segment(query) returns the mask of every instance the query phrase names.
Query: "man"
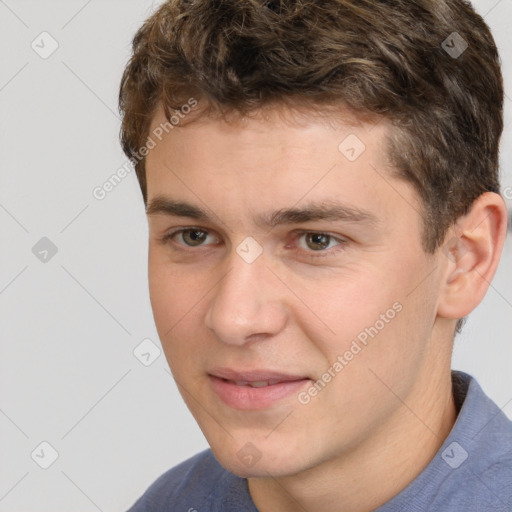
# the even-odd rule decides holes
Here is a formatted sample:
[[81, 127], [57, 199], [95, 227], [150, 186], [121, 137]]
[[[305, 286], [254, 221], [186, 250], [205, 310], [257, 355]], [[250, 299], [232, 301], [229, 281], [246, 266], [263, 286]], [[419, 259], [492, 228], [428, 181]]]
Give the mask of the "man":
[[135, 164], [149, 221], [149, 286], [154, 318], [166, 357], [181, 394], [212, 448], [164, 473], [133, 506], [131, 511], [344, 511], [502, 511], [512, 511], [512, 424], [469, 375], [449, 370], [453, 340], [465, 317], [482, 301], [497, 268], [506, 232], [506, 209], [498, 187], [498, 148], [502, 127], [502, 82], [497, 51], [488, 27], [467, 2], [423, 0], [236, 1], [172, 0], [163, 4], [144, 24], [133, 40], [133, 55], [125, 71], [120, 92], [123, 149]]

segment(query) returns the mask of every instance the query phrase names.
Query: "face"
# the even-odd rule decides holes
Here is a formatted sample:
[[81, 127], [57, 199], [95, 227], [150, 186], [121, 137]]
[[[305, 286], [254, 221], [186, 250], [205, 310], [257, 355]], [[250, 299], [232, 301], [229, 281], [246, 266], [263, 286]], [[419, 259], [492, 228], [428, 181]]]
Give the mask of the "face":
[[[327, 123], [318, 117], [272, 116], [229, 122], [204, 118], [170, 131], [147, 156], [150, 296], [157, 328], [169, 365], [184, 399], [221, 464], [240, 476], [296, 474], [339, 456], [346, 456], [369, 440], [394, 415], [401, 404], [395, 397], [412, 394], [418, 379], [433, 364], [428, 355], [440, 284], [434, 256], [425, 254], [421, 246], [422, 221], [418, 196], [410, 185], [393, 177], [386, 163], [384, 140], [390, 128], [382, 122], [375, 126], [362, 123]], [[161, 110], [153, 119], [153, 128], [166, 121]]]

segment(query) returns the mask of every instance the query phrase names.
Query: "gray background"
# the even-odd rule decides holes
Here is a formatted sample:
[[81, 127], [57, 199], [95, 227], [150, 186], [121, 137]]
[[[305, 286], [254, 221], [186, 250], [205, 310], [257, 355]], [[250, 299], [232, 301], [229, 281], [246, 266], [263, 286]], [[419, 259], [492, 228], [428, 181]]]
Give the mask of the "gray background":
[[[181, 400], [159, 347], [147, 290], [147, 230], [141, 194], [133, 171], [102, 200], [95, 199], [92, 192], [127, 162], [118, 145], [117, 93], [121, 73], [129, 54], [132, 35], [158, 2], [146, 0], [32, 1], [0, 0], [0, 43], [2, 62], [0, 73], [0, 219], [2, 232], [0, 278], [1, 349], [0, 368], [0, 512], [115, 511], [126, 510], [156, 477], [170, 467], [207, 446], [205, 440]], [[512, 417], [511, 327], [512, 291], [511, 241], [509, 236], [500, 269], [483, 304], [472, 314], [463, 334], [457, 339], [453, 366], [476, 375], [485, 391]], [[508, 0], [479, 0], [474, 4], [493, 29], [502, 56], [507, 89], [506, 126], [502, 144], [503, 187], [512, 199], [511, 40], [508, 20], [512, 19], [512, 3]], [[51, 55], [43, 59], [40, 54], [51, 50], [54, 39], [60, 47]], [[133, 350], [147, 338], [139, 353], [149, 354], [136, 359]], [[58, 251], [53, 256], [51, 245], [41, 238], [47, 237]]]

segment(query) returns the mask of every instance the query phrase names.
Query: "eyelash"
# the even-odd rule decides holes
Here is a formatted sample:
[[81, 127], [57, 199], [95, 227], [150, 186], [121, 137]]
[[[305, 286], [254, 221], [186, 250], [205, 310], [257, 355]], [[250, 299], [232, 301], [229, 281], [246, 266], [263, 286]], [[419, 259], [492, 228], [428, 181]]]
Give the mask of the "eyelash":
[[[306, 234], [316, 234], [327, 235], [332, 240], [336, 241], [339, 245], [326, 249], [317, 251], [302, 249], [296, 247], [295, 250], [303, 253], [307, 253], [309, 258], [325, 258], [344, 250], [348, 242], [346, 239], [340, 238], [325, 232], [319, 231], [310, 231], [302, 230], [294, 233], [293, 240], [296, 241]], [[199, 227], [191, 226], [192, 227], [182, 228], [164, 234], [159, 240], [164, 245], [168, 245], [175, 236], [187, 231], [197, 230], [209, 234], [208, 230]], [[183, 250], [193, 250], [194, 247], [178, 244], [177, 245]], [[204, 247], [200, 245], [195, 247]], [[182, 249], [185, 247], [189, 249]]]

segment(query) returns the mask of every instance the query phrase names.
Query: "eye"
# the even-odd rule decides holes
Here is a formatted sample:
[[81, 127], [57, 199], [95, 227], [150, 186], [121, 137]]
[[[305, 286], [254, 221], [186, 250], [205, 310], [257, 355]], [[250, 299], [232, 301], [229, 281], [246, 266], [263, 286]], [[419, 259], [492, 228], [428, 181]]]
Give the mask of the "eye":
[[[170, 240], [175, 240], [179, 245], [183, 245], [189, 247], [195, 247], [203, 245], [209, 245], [212, 243], [217, 243], [218, 239], [204, 230], [197, 228], [188, 228], [186, 229], [181, 229], [167, 234], [162, 238], [162, 242], [166, 243]], [[209, 240], [209, 244], [204, 242]]]
[[337, 243], [333, 237], [327, 234], [321, 233], [306, 233], [299, 238], [304, 240], [305, 244], [307, 248], [316, 251], [324, 250], [332, 247], [332, 243], [333, 241], [335, 246]]
[[296, 234], [295, 239], [297, 242], [297, 247], [303, 251], [309, 253], [308, 256], [315, 257], [329, 256], [338, 251], [343, 249], [347, 241], [336, 237], [327, 233], [307, 232], [303, 231]]

